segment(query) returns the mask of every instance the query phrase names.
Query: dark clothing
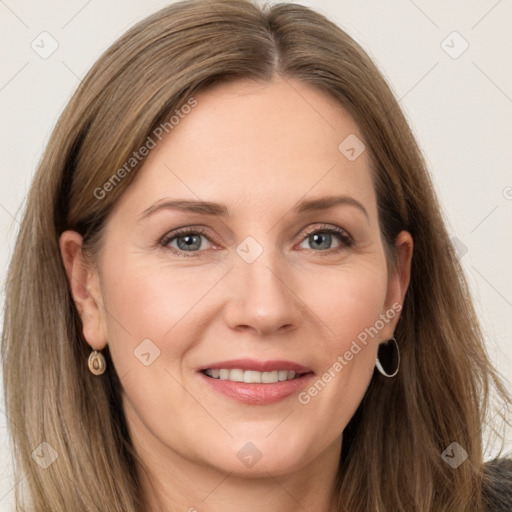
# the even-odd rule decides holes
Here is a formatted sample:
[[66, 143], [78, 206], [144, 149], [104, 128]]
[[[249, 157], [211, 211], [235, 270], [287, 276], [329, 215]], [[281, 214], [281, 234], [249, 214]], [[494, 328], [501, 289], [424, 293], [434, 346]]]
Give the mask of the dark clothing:
[[483, 493], [485, 501], [488, 505], [488, 512], [512, 512], [512, 459], [500, 458], [487, 462], [484, 467], [485, 483]]

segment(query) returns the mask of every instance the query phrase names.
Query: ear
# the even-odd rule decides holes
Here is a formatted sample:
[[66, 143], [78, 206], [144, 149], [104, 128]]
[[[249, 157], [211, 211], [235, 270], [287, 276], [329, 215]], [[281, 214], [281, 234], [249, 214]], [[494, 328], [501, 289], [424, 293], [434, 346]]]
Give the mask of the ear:
[[393, 318], [389, 322], [383, 332], [385, 339], [389, 339], [393, 334], [399, 319], [401, 310], [410, 281], [411, 266], [413, 251], [413, 239], [409, 232], [405, 231], [401, 231], [398, 235], [395, 241], [395, 245], [397, 256], [397, 268], [388, 276], [388, 284], [384, 314], [389, 311], [388, 318], [393, 314]]
[[102, 350], [107, 345], [107, 337], [104, 310], [98, 272], [90, 263], [85, 261], [82, 252], [82, 236], [77, 232], [68, 230], [62, 233], [59, 240], [60, 250], [71, 291], [77, 310], [81, 318], [83, 327], [83, 335], [90, 346], [96, 350]]

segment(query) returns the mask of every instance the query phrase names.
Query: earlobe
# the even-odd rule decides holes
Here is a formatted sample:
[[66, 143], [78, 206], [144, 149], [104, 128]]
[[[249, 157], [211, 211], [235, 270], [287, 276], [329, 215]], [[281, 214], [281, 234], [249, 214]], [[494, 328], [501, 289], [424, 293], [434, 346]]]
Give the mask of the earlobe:
[[83, 335], [90, 346], [96, 350], [101, 350], [107, 345], [107, 339], [104, 318], [104, 312], [98, 273], [84, 258], [82, 252], [82, 236], [77, 232], [68, 230], [62, 233], [59, 240], [60, 250], [67, 276], [72, 296], [83, 325]]

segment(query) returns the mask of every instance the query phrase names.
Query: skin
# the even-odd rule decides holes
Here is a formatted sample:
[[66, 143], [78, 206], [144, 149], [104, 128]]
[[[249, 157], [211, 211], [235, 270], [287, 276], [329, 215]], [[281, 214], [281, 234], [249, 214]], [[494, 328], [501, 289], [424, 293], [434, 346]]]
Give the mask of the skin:
[[[396, 244], [401, 270], [389, 274], [378, 224], [376, 196], [371, 181], [368, 150], [351, 162], [337, 148], [350, 133], [364, 139], [350, 115], [330, 98], [305, 83], [276, 76], [266, 84], [243, 81], [221, 84], [196, 96], [198, 104], [146, 158], [145, 163], [108, 218], [103, 246], [93, 266], [83, 262], [80, 252], [81, 236], [69, 230], [61, 235], [61, 251], [87, 343], [98, 351], [108, 344], [123, 387], [122, 401], [133, 442], [147, 470], [140, 473], [148, 502], [147, 510], [250, 511], [295, 512], [299, 506], [309, 511], [336, 511], [335, 481], [343, 431], [363, 397], [373, 373], [378, 345], [392, 337], [399, 316], [398, 312], [307, 405], [299, 403], [297, 393], [273, 405], [244, 405], [209, 388], [196, 370], [212, 362], [246, 357], [264, 360], [285, 359], [310, 367], [319, 377], [343, 355], [363, 330], [374, 325], [381, 315], [403, 301], [409, 281], [413, 242], [408, 232], [399, 233]], [[164, 198], [212, 201], [225, 204], [232, 215], [224, 218], [163, 208], [139, 222], [142, 212]], [[347, 204], [299, 214], [292, 210], [299, 201], [344, 194], [361, 202], [369, 215]], [[184, 226], [206, 230], [188, 258], [183, 238], [173, 239], [166, 248], [158, 244], [162, 236]], [[135, 348], [148, 337], [161, 353], [148, 367], [133, 355]], [[250, 265], [235, 250], [250, 235], [264, 250]], [[236, 455], [249, 440], [263, 454], [260, 460], [249, 469]], [[325, 236], [324, 226], [343, 228], [355, 241], [348, 247], [337, 235]], [[322, 235], [316, 244], [305, 230]]]

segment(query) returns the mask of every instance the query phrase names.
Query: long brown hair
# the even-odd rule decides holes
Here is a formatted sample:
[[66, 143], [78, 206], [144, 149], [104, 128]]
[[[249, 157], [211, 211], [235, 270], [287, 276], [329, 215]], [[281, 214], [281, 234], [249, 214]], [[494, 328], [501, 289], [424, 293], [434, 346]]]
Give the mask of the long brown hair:
[[[508, 407], [511, 399], [486, 355], [483, 336], [471, 302], [467, 283], [446, 229], [442, 212], [424, 161], [405, 118], [386, 81], [360, 46], [335, 24], [305, 6], [287, 3], [261, 7], [244, 0], [195, 0], [176, 3], [139, 22], [109, 48], [90, 70], [60, 117], [34, 178], [8, 274], [2, 346], [5, 397], [16, 462], [16, 480], [24, 476], [33, 511], [142, 512], [144, 505], [137, 470], [137, 456], [131, 444], [121, 405], [119, 377], [110, 363], [108, 372], [99, 379], [89, 373], [86, 363], [90, 348], [82, 336], [80, 319], [73, 302], [59, 251], [59, 235], [68, 228], [84, 235], [84, 251], [94, 255], [101, 245], [102, 227], [115, 202], [132, 181], [142, 163], [135, 163], [118, 179], [112, 179], [157, 129], [199, 92], [220, 81], [248, 78], [266, 82], [276, 73], [304, 81], [336, 99], [351, 114], [359, 126], [372, 161], [372, 176], [377, 196], [380, 227], [390, 269], [395, 264], [394, 239], [402, 229], [410, 232], [414, 240], [411, 280], [395, 335], [403, 358], [399, 375], [391, 380], [375, 374], [363, 401], [344, 432], [338, 479], [341, 511], [397, 512], [415, 510], [424, 512], [485, 510], [482, 435], [494, 389]], [[468, 453], [468, 459], [455, 470], [440, 455], [454, 441]], [[37, 448], [59, 457], [45, 469], [34, 462], [32, 454]]]

